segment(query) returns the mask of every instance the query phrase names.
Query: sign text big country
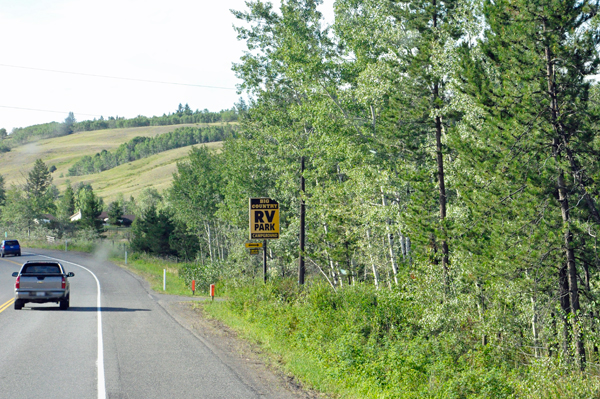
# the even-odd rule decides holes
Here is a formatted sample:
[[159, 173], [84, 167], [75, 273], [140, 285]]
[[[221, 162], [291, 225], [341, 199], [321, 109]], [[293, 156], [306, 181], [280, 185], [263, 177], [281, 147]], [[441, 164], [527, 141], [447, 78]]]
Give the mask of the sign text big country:
[[279, 206], [278, 202], [269, 198], [249, 198], [250, 230], [250, 239], [279, 239], [280, 229], [280, 225]]

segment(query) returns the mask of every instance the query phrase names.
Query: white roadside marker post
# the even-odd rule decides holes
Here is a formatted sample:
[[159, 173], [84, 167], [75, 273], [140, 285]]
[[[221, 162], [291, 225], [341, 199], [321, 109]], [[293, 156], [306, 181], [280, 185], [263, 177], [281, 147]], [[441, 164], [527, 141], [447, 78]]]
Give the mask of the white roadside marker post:
[[166, 289], [166, 269], [163, 269], [163, 291], [167, 290]]

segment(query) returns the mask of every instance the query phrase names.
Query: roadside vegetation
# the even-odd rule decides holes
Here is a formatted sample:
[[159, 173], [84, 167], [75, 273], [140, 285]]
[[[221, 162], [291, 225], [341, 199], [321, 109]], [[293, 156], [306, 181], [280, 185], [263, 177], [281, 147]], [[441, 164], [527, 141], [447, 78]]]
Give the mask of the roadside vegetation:
[[[203, 306], [207, 314], [223, 320], [267, 350], [304, 383], [342, 398], [600, 398], [599, 256], [597, 238], [600, 231], [600, 86], [588, 77], [598, 73], [600, 33], [598, 2], [502, 1], [391, 2], [336, 0], [334, 25], [326, 27], [316, 1], [285, 0], [277, 11], [271, 3], [249, 2], [246, 9], [234, 13], [241, 23], [236, 33], [250, 48], [234, 69], [252, 100], [247, 107], [238, 107], [238, 131], [218, 149], [197, 145], [178, 163], [170, 185], [162, 191], [146, 188], [138, 198], [118, 197], [105, 205], [90, 185], [79, 184], [57, 194], [42, 159], [29, 173], [26, 184], [5, 188], [0, 206], [2, 227], [21, 237], [31, 233], [34, 220], [55, 209], [59, 222], [35, 227], [63, 237], [82, 235], [107, 237], [106, 228], [96, 219], [102, 209], [111, 209], [111, 221], [131, 212], [136, 217], [125, 243], [151, 278], [163, 269], [147, 257], [177, 257], [173, 271], [187, 288], [193, 278], [202, 289], [216, 281], [228, 301]], [[280, 202], [281, 237], [268, 243], [266, 285], [263, 281], [261, 260], [249, 254], [243, 244], [248, 240], [248, 198], [269, 197]], [[300, 205], [306, 205], [306, 249], [299, 251]], [[300, 254], [306, 261], [306, 284], [298, 285]], [[80, 208], [82, 220], [71, 225], [63, 217]]]

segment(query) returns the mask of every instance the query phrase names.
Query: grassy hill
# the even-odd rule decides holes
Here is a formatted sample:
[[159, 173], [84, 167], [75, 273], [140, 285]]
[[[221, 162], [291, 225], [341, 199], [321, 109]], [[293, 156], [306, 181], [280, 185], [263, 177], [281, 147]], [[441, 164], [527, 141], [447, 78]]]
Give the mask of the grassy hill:
[[[54, 182], [61, 191], [65, 188], [68, 179], [73, 184], [79, 182], [91, 183], [98, 194], [108, 201], [114, 198], [121, 191], [127, 199], [130, 195], [137, 196], [144, 188], [153, 187], [160, 191], [169, 186], [177, 162], [185, 158], [190, 151], [190, 147], [178, 148], [135, 161], [101, 173], [74, 177], [65, 177], [69, 168], [84, 155], [92, 156], [104, 149], [111, 150], [137, 136], [152, 137], [186, 126], [209, 126], [205, 124], [188, 124], [184, 125], [155, 126], [80, 132], [67, 136], [41, 140], [13, 148], [10, 152], [0, 154], [0, 173], [4, 176], [7, 186], [14, 184], [23, 184], [36, 159], [42, 159], [49, 167], [53, 165], [58, 169], [53, 173]], [[208, 143], [209, 147], [220, 148], [222, 143]]]

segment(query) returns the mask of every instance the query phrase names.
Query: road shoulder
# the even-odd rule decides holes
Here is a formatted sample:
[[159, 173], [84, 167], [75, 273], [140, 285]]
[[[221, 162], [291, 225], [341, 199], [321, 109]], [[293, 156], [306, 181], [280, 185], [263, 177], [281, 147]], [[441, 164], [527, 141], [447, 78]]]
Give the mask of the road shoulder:
[[239, 338], [236, 332], [218, 320], [207, 318], [202, 309], [202, 304], [196, 304], [190, 301], [167, 301], [159, 300], [161, 305], [178, 323], [191, 332], [204, 343], [226, 364], [232, 369], [249, 385], [266, 397], [298, 399], [309, 399], [324, 398], [324, 396], [312, 391], [306, 390], [291, 376], [284, 373], [258, 346]]

